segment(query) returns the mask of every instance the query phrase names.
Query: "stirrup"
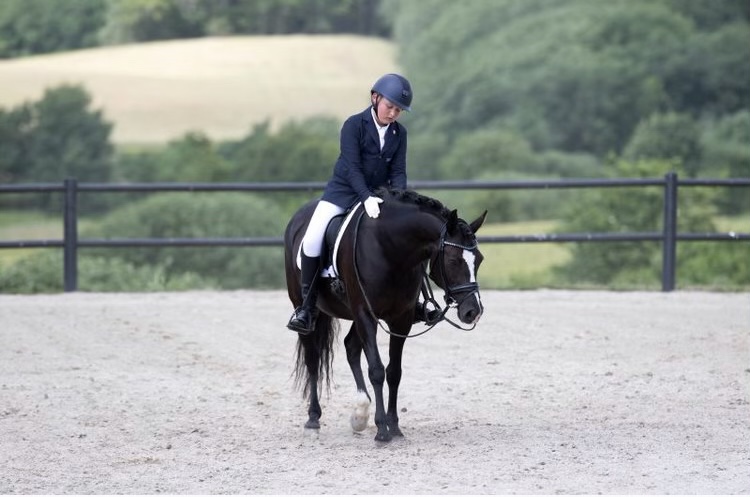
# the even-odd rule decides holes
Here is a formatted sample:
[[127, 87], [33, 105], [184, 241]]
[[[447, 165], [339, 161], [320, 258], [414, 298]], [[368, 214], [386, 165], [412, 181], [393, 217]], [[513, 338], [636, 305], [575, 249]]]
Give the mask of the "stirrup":
[[[287, 325], [287, 328], [302, 335], [310, 335], [315, 329], [316, 318], [315, 313], [302, 307], [295, 310]], [[309, 316], [309, 322], [305, 322], [303, 317], [306, 312]]]

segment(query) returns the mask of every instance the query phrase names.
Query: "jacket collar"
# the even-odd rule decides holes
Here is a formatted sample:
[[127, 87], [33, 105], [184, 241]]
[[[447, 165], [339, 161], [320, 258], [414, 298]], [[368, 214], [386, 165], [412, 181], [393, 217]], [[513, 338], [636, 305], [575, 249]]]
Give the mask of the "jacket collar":
[[[372, 112], [372, 106], [370, 106], [362, 113], [363, 119], [366, 123], [365, 127], [368, 135], [374, 142], [379, 149], [380, 145], [380, 140]], [[392, 148], [397, 141], [396, 139], [399, 133], [399, 126], [397, 122], [390, 124], [386, 132], [384, 146], [381, 153], [385, 154]]]

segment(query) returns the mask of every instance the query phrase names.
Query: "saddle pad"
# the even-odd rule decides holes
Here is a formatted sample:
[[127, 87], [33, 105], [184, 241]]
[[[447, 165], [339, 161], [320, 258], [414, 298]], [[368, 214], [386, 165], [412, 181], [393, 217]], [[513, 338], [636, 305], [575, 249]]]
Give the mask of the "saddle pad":
[[[359, 209], [362, 204], [360, 201], [351, 209], [342, 223], [337, 235], [334, 245], [331, 258], [333, 262], [331, 266], [322, 268], [320, 275], [323, 277], [330, 278], [337, 278], [339, 273], [336, 264], [337, 254], [343, 234], [351, 220]], [[296, 262], [297, 268], [301, 270], [301, 253], [302, 245], [301, 242], [297, 253]]]

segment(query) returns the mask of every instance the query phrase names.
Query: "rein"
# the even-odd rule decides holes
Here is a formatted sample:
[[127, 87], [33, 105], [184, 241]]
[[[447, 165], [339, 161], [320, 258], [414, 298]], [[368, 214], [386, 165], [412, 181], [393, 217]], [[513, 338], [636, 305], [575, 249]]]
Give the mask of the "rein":
[[[434, 297], [426, 265], [423, 263], [421, 291], [425, 299], [425, 304], [429, 303], [433, 305], [440, 314], [436, 319], [426, 322], [427, 328], [416, 334], [406, 335], [393, 332], [383, 325], [375, 313], [362, 283], [357, 263], [357, 253], [358, 231], [365, 212], [364, 207], [357, 217], [355, 225], [353, 247], [353, 263], [356, 279], [369, 313], [383, 331], [392, 336], [403, 338], [414, 338], [425, 334], [442, 321], [446, 321], [454, 327], [466, 331], [471, 331], [476, 327], [476, 323], [466, 328], [448, 318], [446, 314], [450, 308], [457, 307], [466, 299], [478, 291], [478, 283], [472, 282], [451, 287], [447, 283], [445, 268], [444, 253], [446, 245], [468, 250], [474, 250], [477, 246], [476, 239], [472, 246], [465, 246], [445, 240], [447, 233], [447, 221], [441, 229], [438, 258], [441, 276], [446, 287], [444, 299], [446, 304], [446, 308], [442, 308]], [[466, 294], [458, 301], [454, 296], [454, 292], [465, 292]]]

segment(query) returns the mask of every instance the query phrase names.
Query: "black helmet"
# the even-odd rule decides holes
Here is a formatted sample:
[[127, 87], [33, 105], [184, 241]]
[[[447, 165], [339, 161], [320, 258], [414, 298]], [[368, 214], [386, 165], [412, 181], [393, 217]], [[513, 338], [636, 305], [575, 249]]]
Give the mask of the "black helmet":
[[412, 93], [411, 86], [408, 80], [400, 75], [391, 73], [380, 77], [374, 84], [370, 92], [375, 92], [383, 96], [403, 110], [410, 111], [410, 107], [412, 99]]

